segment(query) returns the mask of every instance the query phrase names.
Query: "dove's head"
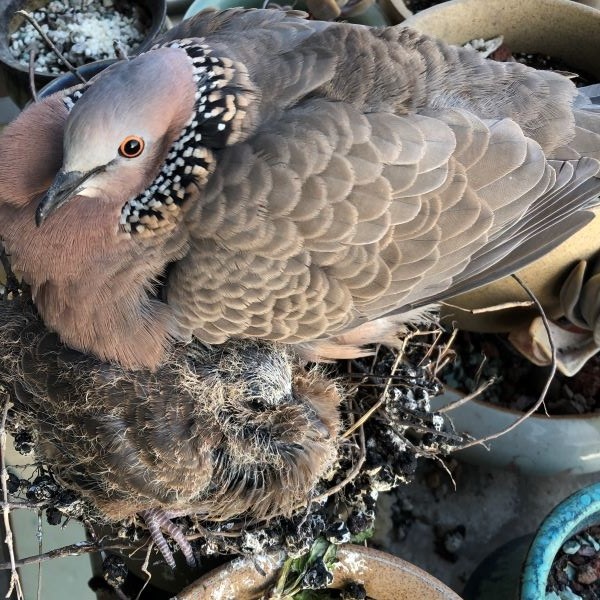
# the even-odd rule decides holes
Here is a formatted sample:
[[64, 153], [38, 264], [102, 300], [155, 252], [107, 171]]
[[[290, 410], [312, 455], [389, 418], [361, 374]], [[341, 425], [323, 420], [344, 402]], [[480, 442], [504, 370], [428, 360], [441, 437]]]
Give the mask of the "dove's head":
[[75, 196], [90, 198], [90, 202], [116, 202], [121, 209], [118, 226], [129, 233], [156, 231], [173, 221], [187, 197], [189, 190], [204, 184], [212, 170], [214, 162], [212, 150], [227, 143], [237, 111], [235, 96], [227, 92], [227, 85], [235, 73], [230, 60], [212, 57], [210, 48], [187, 40], [179, 40], [166, 47], [159, 48], [128, 61], [120, 62], [99, 75], [83, 92], [77, 91], [63, 99], [70, 112], [64, 131], [62, 167], [37, 207], [36, 222], [41, 225]]

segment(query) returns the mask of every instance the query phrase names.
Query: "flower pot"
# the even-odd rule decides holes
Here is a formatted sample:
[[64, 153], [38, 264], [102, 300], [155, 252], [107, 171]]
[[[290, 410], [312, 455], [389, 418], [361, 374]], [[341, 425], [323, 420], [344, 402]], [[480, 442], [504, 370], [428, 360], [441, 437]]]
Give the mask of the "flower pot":
[[[9, 94], [18, 105], [22, 107], [30, 100], [29, 87], [29, 69], [14, 58], [9, 49], [9, 35], [24, 21], [23, 17], [13, 14], [18, 10], [24, 10], [31, 11], [48, 4], [50, 0], [9, 0], [1, 4], [0, 13], [0, 64], [6, 81]], [[148, 15], [150, 22], [146, 36], [136, 49], [135, 53], [143, 52], [151, 46], [156, 36], [162, 29], [165, 22], [166, 12], [166, 0], [135, 0]], [[58, 76], [46, 71], [35, 70], [35, 86], [39, 89]]]
[[[456, 458], [469, 463], [496, 468], [504, 468], [531, 475], [546, 476], [561, 474], [580, 474], [600, 471], [600, 412], [580, 415], [547, 416], [542, 414], [534, 414], [513, 430], [487, 443], [488, 449], [480, 444], [455, 453]], [[457, 431], [465, 432], [477, 439], [499, 432], [521, 417], [523, 413], [519, 411], [497, 406], [481, 400], [473, 399], [448, 413]], [[443, 395], [431, 400], [432, 409], [436, 410], [463, 398], [465, 393], [447, 387]]]
[[[38, 98], [41, 99], [49, 96], [55, 93], [81, 83], [79, 79], [72, 72], [67, 72], [53, 79], [38, 91]], [[107, 59], [105, 60], [92, 62], [77, 68], [76, 71], [87, 81], [108, 67], [116, 62], [116, 59]]]
[[572, 536], [591, 526], [600, 524], [600, 484], [596, 483], [576, 492], [558, 505], [543, 521], [535, 536], [526, 536], [510, 542], [496, 551], [484, 560], [474, 572], [465, 588], [464, 594], [465, 600], [539, 600], [546, 598], [546, 586], [553, 562], [561, 546]]
[[[561, 59], [569, 67], [586, 75], [591, 80], [600, 80], [600, 11], [569, 0], [504, 0], [500, 1], [454, 0], [423, 11], [406, 20], [404, 24], [451, 43], [462, 44], [474, 38], [492, 38], [502, 34], [509, 48], [515, 52], [539, 53]], [[515, 307], [490, 310], [473, 314], [473, 310], [529, 301], [529, 297], [523, 288], [509, 276], [487, 286], [450, 299], [443, 310], [443, 318], [461, 329], [483, 332], [511, 332], [515, 345], [537, 364], [546, 364], [550, 358], [545, 333], [539, 334], [539, 320], [533, 323], [539, 313], [536, 308]], [[555, 320], [565, 313], [559, 299], [561, 287], [574, 266], [581, 260], [588, 260], [600, 251], [600, 219], [597, 218], [553, 251], [519, 272], [519, 276], [540, 301], [548, 317]], [[570, 375], [574, 374], [597, 349], [592, 335], [573, 336], [569, 333], [564, 335], [559, 348], [564, 361], [559, 364], [559, 370]]]
[[600, 54], [600, 14], [592, 8], [569, 0], [505, 0], [486, 1], [474, 0], [452, 0], [418, 13], [406, 20], [404, 24], [432, 36], [438, 37], [452, 44], [461, 44], [476, 38], [492, 38], [501, 34], [510, 48], [515, 51], [544, 53], [562, 59], [567, 63], [579, 68], [600, 80], [600, 65], [597, 58]]
[[[264, 0], [195, 0], [188, 10], [185, 14], [184, 18], [188, 18], [207, 8], [225, 9], [237, 7], [252, 8], [262, 8], [264, 5]], [[390, 25], [391, 21], [386, 16], [380, 6], [374, 4], [364, 12], [346, 20], [350, 22], [376, 27]], [[294, 9], [305, 10], [307, 6], [301, 1], [294, 4]]]
[[[365, 586], [368, 596], [377, 600], [460, 600], [459, 596], [439, 581], [421, 569], [395, 556], [360, 546], [346, 545], [338, 548], [337, 557], [340, 562], [334, 573], [334, 580], [330, 587], [338, 589], [353, 581], [362, 582]], [[279, 555], [269, 555], [264, 557], [240, 558], [209, 573], [177, 595], [178, 600], [202, 600], [208, 598], [219, 598], [223, 600], [255, 600], [275, 581], [284, 558]]]

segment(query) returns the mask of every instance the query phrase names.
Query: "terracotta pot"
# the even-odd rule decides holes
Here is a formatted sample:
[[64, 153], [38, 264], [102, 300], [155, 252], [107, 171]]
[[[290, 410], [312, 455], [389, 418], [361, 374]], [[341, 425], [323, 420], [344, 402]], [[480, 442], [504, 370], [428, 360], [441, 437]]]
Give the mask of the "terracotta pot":
[[[548, 417], [542, 414], [533, 415], [515, 429], [487, 443], [488, 449], [480, 444], [458, 452], [453, 456], [468, 463], [489, 467], [510, 469], [525, 474], [544, 476], [600, 472], [600, 413], [578, 415], [555, 415]], [[479, 439], [503, 430], [522, 416], [523, 412], [497, 406], [480, 400], [472, 400], [448, 413], [457, 431], [463, 432]], [[465, 393], [447, 387], [444, 394], [430, 401], [434, 410], [462, 399]]]
[[526, 536], [510, 542], [493, 553], [478, 566], [469, 580], [464, 591], [465, 600], [540, 600], [546, 597], [546, 584], [554, 559], [564, 542], [573, 536], [591, 526], [600, 524], [600, 484], [596, 483], [577, 492], [560, 503], [544, 520], [535, 535]]
[[[431, 8], [414, 15], [403, 24], [454, 44], [461, 44], [475, 38], [491, 38], [501, 34], [512, 51], [537, 52], [560, 58], [575, 69], [580, 69], [600, 81], [600, 11], [569, 0], [454, 0]], [[549, 316], [558, 316], [560, 312], [557, 292], [566, 272], [580, 259], [588, 258], [600, 249], [600, 219], [595, 219], [592, 223], [548, 255], [518, 273], [541, 301]], [[461, 328], [479, 331], [507, 331], [516, 326], [530, 321], [535, 312], [523, 309], [511, 309], [474, 316], [457, 308], [445, 310]], [[511, 278], [506, 278], [480, 289], [460, 296], [449, 301], [454, 305], [468, 309], [492, 306], [515, 300], [527, 300], [525, 293]]]
[[[417, 567], [394, 556], [360, 546], [348, 545], [339, 548], [337, 554], [340, 564], [334, 572], [334, 580], [331, 587], [340, 588], [352, 581], [360, 581], [365, 585], [368, 596], [376, 600], [460, 600], [460, 597], [435, 578]], [[222, 600], [255, 600], [273, 583], [283, 562], [282, 555], [270, 555], [265, 557], [242, 558], [235, 560], [203, 577], [177, 595], [177, 600], [204, 600], [208, 598], [218, 598]]]

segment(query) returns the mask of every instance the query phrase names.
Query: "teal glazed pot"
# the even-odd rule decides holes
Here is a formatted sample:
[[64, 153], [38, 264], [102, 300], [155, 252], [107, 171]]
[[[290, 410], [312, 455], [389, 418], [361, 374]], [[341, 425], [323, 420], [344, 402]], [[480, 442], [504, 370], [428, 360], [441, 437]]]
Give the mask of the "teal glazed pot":
[[569, 497], [556, 507], [546, 518], [538, 530], [527, 554], [523, 567], [521, 578], [519, 600], [539, 600], [545, 597], [546, 584], [554, 558], [565, 541], [575, 534], [592, 525], [600, 523], [600, 483], [596, 483], [577, 492]]
[[[184, 20], [207, 8], [213, 8], [221, 10], [238, 7], [249, 8], [263, 8], [265, 3], [264, 0], [195, 0], [184, 15]], [[391, 24], [384, 12], [379, 5], [375, 3], [365, 11], [365, 12], [347, 19], [348, 22], [376, 27], [387, 26]], [[293, 3], [294, 9], [301, 10], [305, 10], [305, 5], [302, 1]], [[285, 0], [278, 2], [283, 5], [289, 3]]]
[[546, 584], [555, 557], [562, 546], [569, 538], [592, 525], [600, 524], [600, 482], [585, 488], [570, 496], [558, 505], [544, 520], [535, 535], [523, 536], [504, 545], [485, 558], [472, 575], [466, 585], [462, 595], [465, 600], [543, 600], [546, 596]]

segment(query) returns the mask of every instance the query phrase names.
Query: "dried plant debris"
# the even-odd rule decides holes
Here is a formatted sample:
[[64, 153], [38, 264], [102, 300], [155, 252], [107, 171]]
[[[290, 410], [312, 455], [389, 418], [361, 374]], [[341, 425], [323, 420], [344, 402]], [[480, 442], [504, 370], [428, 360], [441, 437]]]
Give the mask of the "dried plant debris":
[[[484, 382], [493, 380], [493, 383], [478, 395], [478, 399], [500, 406], [524, 412], [536, 403], [548, 377], [549, 367], [538, 367], [519, 354], [505, 338], [500, 335], [460, 332], [453, 347], [457, 354], [456, 360], [442, 372], [441, 377], [445, 384], [466, 393], [472, 393]], [[572, 415], [592, 413], [600, 410], [600, 357], [596, 356], [589, 360], [577, 375], [571, 378], [557, 372], [554, 378], [545, 401], [545, 408], [541, 407], [538, 412], [545, 415], [545, 409], [550, 415]]]
[[596, 525], [582, 531], [565, 542], [555, 558], [548, 578], [546, 600], [600, 600], [600, 526]]
[[[78, 66], [94, 61], [114, 57], [113, 42], [118, 41], [128, 54], [132, 53], [145, 37], [149, 22], [148, 14], [138, 4], [121, 0], [53, 0], [34, 11], [31, 15], [58, 49], [71, 64]], [[56, 74], [67, 71], [57, 56], [44, 42], [31, 23], [23, 21], [19, 27], [10, 34], [9, 47], [11, 54], [26, 68], [29, 64], [30, 50], [35, 52], [34, 70]]]
[[[182, 516], [173, 519], [174, 524], [190, 544], [197, 561], [226, 554], [257, 555], [283, 548], [292, 559], [308, 554], [316, 539], [323, 538], [330, 544], [364, 541], [372, 534], [376, 517], [376, 506], [379, 493], [410, 482], [420, 457], [436, 459], [449, 453], [464, 440], [449, 427], [442, 415], [432, 412], [429, 400], [442, 390], [437, 375], [445, 348], [438, 342], [438, 331], [432, 331], [414, 332], [400, 351], [379, 347], [374, 356], [354, 361], [338, 363], [329, 375], [329, 379], [344, 390], [341, 409], [342, 425], [337, 445], [337, 460], [325, 470], [306, 500], [289, 516], [247, 513], [235, 518], [211, 519], [190, 509]], [[134, 514], [121, 520], [109, 519], [80, 484], [69, 486], [64, 477], [57, 477], [56, 463], [47, 459], [41, 450], [44, 446], [43, 432], [49, 423], [37, 420], [30, 406], [27, 410], [17, 399], [9, 412], [7, 426], [12, 434], [17, 450], [31, 457], [36, 469], [29, 478], [13, 471], [7, 482], [12, 511], [20, 507], [44, 511], [48, 523], [56, 525], [64, 523], [66, 519], [77, 519], [94, 530], [109, 525], [108, 534], [86, 543], [82, 551], [106, 550], [132, 551], [147, 546], [149, 535], [143, 519]], [[248, 405], [247, 420], [253, 420], [251, 412], [264, 410], [259, 401]], [[14, 381], [4, 375], [3, 387], [9, 395], [14, 393]], [[166, 541], [172, 552], [178, 552], [178, 547], [169, 536]], [[14, 288], [1, 302], [15, 302]], [[118, 578], [108, 577], [109, 582], [116, 583], [124, 576], [121, 572]], [[159, 554], [153, 554], [151, 564], [162, 560]], [[43, 398], [37, 398], [37, 406], [43, 407]], [[40, 408], [41, 419], [49, 416]], [[118, 489], [112, 488], [116, 498], [120, 497]], [[26, 295], [17, 298], [24, 303]], [[6, 372], [6, 363], [0, 370]], [[64, 553], [73, 553], [73, 547]]]
[[338, 542], [330, 542], [321, 537], [316, 539], [309, 551], [304, 555], [298, 558], [288, 558], [281, 569], [276, 582], [271, 589], [262, 596], [261, 600], [369, 600], [364, 586], [358, 582], [350, 582], [341, 589], [329, 589], [328, 586], [333, 582], [334, 571], [339, 565], [336, 555]]

